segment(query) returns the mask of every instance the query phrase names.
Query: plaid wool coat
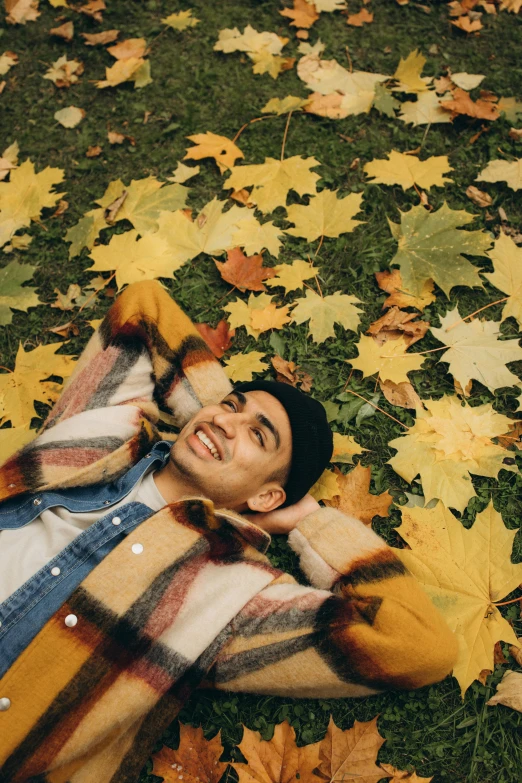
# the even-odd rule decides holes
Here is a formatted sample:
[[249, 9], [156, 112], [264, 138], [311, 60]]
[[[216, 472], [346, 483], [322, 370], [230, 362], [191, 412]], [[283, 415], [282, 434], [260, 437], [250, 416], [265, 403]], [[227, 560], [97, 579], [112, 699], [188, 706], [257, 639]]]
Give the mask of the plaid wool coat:
[[[443, 679], [451, 670], [456, 658], [456, 640], [433, 604], [384, 541], [358, 520], [326, 507], [301, 520], [288, 539], [311, 586], [299, 585], [294, 578], [272, 566], [265, 555], [270, 535], [237, 514], [215, 508], [209, 499], [193, 498], [176, 502], [151, 515], [98, 564], [45, 625], [0, 681], [0, 695], [11, 699], [11, 709], [0, 713], [0, 780], [4, 783], [135, 783], [155, 743], [196, 687], [297, 697], [360, 697], [388, 689], [414, 689]], [[84, 350], [73, 374], [37, 438], [0, 468], [0, 500], [20, 494], [111, 481], [133, 466], [158, 439], [158, 406], [167, 407], [181, 427], [204, 405], [222, 398], [231, 390], [229, 381], [192, 324], [157, 282], [134, 283], [117, 299]], [[71, 612], [79, 618], [76, 627], [68, 628], [63, 619]], [[134, 541], [145, 547], [138, 561], [130, 551]]]

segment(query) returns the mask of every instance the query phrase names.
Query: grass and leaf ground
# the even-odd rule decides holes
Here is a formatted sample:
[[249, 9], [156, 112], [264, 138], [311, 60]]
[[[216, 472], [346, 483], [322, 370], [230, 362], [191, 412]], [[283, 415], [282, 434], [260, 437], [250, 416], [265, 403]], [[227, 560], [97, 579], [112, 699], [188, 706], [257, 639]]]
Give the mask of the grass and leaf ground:
[[[113, 181], [170, 176], [190, 145], [186, 136], [209, 131], [231, 138], [274, 97], [308, 94], [293, 68], [277, 78], [253, 75], [250, 61], [238, 53], [226, 55], [213, 51], [220, 29], [247, 26], [291, 37], [284, 54], [297, 57], [297, 41], [275, 0], [222, 0], [218, 3], [159, 0], [124, 2], [112, 0], [104, 13], [103, 29], [121, 29], [121, 38], [146, 37], [153, 81], [139, 91], [129, 84], [98, 91], [92, 81], [102, 78], [110, 59], [102, 47], [87, 48], [78, 34], [99, 31], [92, 18], [41, 3], [41, 17], [23, 26], [0, 25], [0, 48], [16, 52], [20, 62], [9, 73], [1, 101], [2, 148], [17, 140], [21, 159], [30, 158], [39, 170], [48, 165], [64, 169], [68, 208], [62, 215], [31, 224], [29, 249], [0, 257], [2, 268], [14, 258], [37, 267], [32, 281], [44, 305], [14, 314], [12, 322], [0, 330], [1, 365], [12, 368], [20, 341], [26, 349], [58, 339], [48, 330], [66, 322], [70, 315], [48, 305], [71, 284], [88, 285], [93, 275], [87, 250], [70, 260], [64, 237]], [[458, 116], [452, 124], [412, 127], [375, 111], [335, 121], [295, 111], [288, 127], [284, 154], [315, 156], [320, 163], [321, 187], [339, 190], [339, 196], [365, 191], [360, 218], [367, 223], [353, 232], [318, 244], [286, 236], [278, 263], [311, 256], [320, 267], [320, 285], [326, 295], [338, 290], [359, 297], [362, 310], [361, 333], [380, 316], [385, 295], [376, 285], [374, 273], [388, 268], [397, 248], [387, 224], [419, 202], [416, 190], [368, 184], [362, 166], [391, 152], [422, 148], [421, 156], [450, 155], [452, 182], [430, 191], [430, 204], [437, 210], [446, 200], [451, 208], [475, 213], [474, 229], [483, 228], [498, 236], [502, 208], [511, 228], [521, 224], [521, 197], [502, 183], [484, 186], [494, 201], [487, 210], [475, 208], [464, 192], [487, 163], [503, 154], [507, 159], [521, 157], [522, 142], [507, 136], [512, 124], [503, 117], [489, 124]], [[507, 708], [485, 706], [507, 666], [498, 665], [483, 685], [475, 680], [462, 700], [455, 679], [412, 692], [386, 694], [361, 700], [297, 700], [249, 695], [196, 693], [180, 714], [181, 721], [202, 726], [208, 738], [221, 729], [227, 757], [240, 760], [241, 723], [270, 739], [274, 725], [287, 718], [296, 730], [298, 744], [314, 742], [324, 737], [330, 714], [342, 729], [379, 715], [378, 728], [386, 740], [378, 759], [434, 778], [435, 783], [517, 783], [522, 779], [521, 714]], [[400, 58], [419, 48], [428, 58], [423, 75], [438, 76], [450, 65], [451, 71], [486, 74], [483, 86], [498, 95], [515, 96], [522, 80], [520, 49], [522, 15], [503, 13], [486, 18], [480, 34], [467, 36], [450, 24], [446, 2], [400, 5], [390, 0], [372, 0], [374, 23], [351, 29], [340, 14], [322, 14], [309, 35], [312, 42], [319, 36], [326, 46], [325, 56], [348, 66], [347, 51], [354, 69], [393, 74]], [[293, 361], [313, 377], [312, 393], [320, 400], [334, 400], [345, 388], [359, 335], [336, 326], [336, 336], [318, 346], [308, 338], [308, 325], [287, 324], [282, 331], [264, 333], [257, 342], [238, 329], [232, 353], [252, 348]], [[397, 504], [386, 519], [375, 520], [374, 529], [394, 546], [403, 545], [395, 529], [400, 523], [399, 507], [411, 489], [386, 463], [395, 453], [388, 443], [402, 433], [401, 426], [380, 412], [356, 422], [354, 416], [334, 427], [353, 436], [366, 450], [358, 460], [372, 467], [372, 492], [390, 491]], [[222, 279], [211, 257], [201, 255], [162, 281], [194, 321], [215, 324], [224, 317], [223, 306], [238, 295]], [[501, 471], [498, 480], [474, 477], [475, 496], [460, 519], [467, 528], [492, 497], [508, 528], [518, 528], [522, 514], [520, 473]], [[261, 163], [268, 155], [279, 159], [287, 118], [285, 114], [248, 125], [238, 141], [247, 163]], [[453, 287], [449, 301], [440, 293], [422, 315], [434, 325], [456, 304], [462, 317], [502, 296], [487, 283], [484, 289]], [[432, 353], [421, 369], [409, 375], [421, 398], [435, 398], [454, 393], [453, 377]], [[222, 190], [223, 177], [212, 161], [201, 162], [201, 173], [190, 182], [190, 206], [197, 211]], [[85, 63], [84, 77], [63, 91], [41, 76], [64, 53]], [[517, 392], [512, 388], [492, 392], [474, 382], [469, 403], [493, 402], [496, 411], [515, 416]], [[282, 537], [275, 536], [269, 554], [273, 563], [303, 580], [295, 558]], [[160, 19], [190, 7], [201, 23], [180, 33], [165, 28]], [[55, 111], [71, 104], [83, 108], [87, 115], [76, 129], [65, 129], [54, 120]], [[70, 44], [49, 35], [47, 30], [73, 18], [76, 35]], [[78, 354], [92, 331], [80, 318], [80, 334], [69, 341], [63, 352]], [[349, 388], [370, 399], [375, 381], [353, 374]], [[500, 609], [520, 638], [522, 629], [518, 603]], [[414, 424], [413, 412], [390, 406], [381, 396], [380, 407], [405, 423]], [[100, 318], [110, 305], [111, 297], [101, 295], [87, 312], [88, 319]], [[134, 137], [135, 144], [109, 145], [108, 129]], [[520, 336], [516, 320], [508, 319], [501, 327], [505, 338]], [[158, 744], [176, 745], [179, 727], [176, 721]], [[439, 345], [429, 332], [415, 350], [428, 350]], [[516, 535], [512, 560], [522, 561], [522, 536]], [[89, 146], [102, 146], [100, 157], [85, 157]], [[489, 308], [487, 318], [500, 319], [501, 304]], [[139, 782], [153, 780], [150, 761]], [[284, 226], [284, 212], [279, 208], [271, 219]], [[476, 264], [492, 272], [492, 263], [483, 258]], [[113, 233], [120, 233], [131, 225], [119, 223]], [[288, 203], [304, 203], [292, 192]], [[520, 376], [522, 367], [510, 365]]]

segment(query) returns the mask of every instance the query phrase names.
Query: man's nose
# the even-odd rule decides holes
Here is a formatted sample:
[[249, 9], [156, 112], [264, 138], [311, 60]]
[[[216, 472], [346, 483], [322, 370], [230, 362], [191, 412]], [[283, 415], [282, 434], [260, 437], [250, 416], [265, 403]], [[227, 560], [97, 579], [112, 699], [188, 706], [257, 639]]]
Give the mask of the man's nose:
[[214, 425], [222, 430], [227, 438], [232, 438], [235, 436], [237, 427], [240, 423], [241, 414], [230, 411], [221, 411], [215, 414], [212, 420]]

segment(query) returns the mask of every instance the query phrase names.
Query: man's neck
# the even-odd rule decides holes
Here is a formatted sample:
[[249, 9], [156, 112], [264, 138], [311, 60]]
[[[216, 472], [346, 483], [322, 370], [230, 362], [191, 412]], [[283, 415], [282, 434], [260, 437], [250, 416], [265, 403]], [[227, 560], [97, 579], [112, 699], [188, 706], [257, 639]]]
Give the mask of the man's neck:
[[162, 496], [167, 503], [173, 503], [184, 497], [195, 496], [201, 496], [201, 490], [190, 483], [185, 476], [177, 472], [169, 461], [162, 469], [155, 472], [153, 476], [155, 485]]

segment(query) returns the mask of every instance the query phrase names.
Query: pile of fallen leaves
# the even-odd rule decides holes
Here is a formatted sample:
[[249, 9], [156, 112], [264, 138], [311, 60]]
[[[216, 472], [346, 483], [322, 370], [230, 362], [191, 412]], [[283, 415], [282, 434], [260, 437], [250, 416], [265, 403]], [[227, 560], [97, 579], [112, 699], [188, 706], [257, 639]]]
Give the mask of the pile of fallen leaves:
[[[342, 0], [298, 0], [280, 12], [299, 42], [297, 62], [282, 51], [291, 38], [251, 27], [216, 30], [216, 60], [239, 52], [257, 76], [276, 78], [293, 67], [310, 95], [273, 98], [260, 110], [265, 118], [288, 115], [280, 157], [247, 161], [239, 140], [245, 125], [232, 139], [203, 128], [188, 137], [190, 145], [166, 182], [152, 176], [110, 181], [81, 219], [63, 235], [71, 258], [88, 254], [93, 278], [87, 287], [72, 284], [52, 302], [42, 302], [30, 284], [35, 268], [10, 259], [0, 271], [0, 325], [10, 324], [14, 310], [51, 306], [64, 312], [64, 322], [52, 331], [62, 338], [89, 333], [100, 321], [88, 320], [88, 310], [103, 296], [111, 296], [133, 281], [174, 277], [180, 268], [204, 255], [211, 258], [229, 289], [218, 326], [201, 323], [198, 328], [232, 381], [251, 380], [258, 372], [314, 393], [314, 378], [296, 363], [255, 349], [258, 338], [269, 331], [274, 336], [290, 324], [306, 324], [308, 339], [317, 347], [345, 332], [358, 333], [366, 302], [342, 290], [323, 291], [322, 244], [347, 233], [366, 231], [361, 213], [373, 185], [415, 190], [419, 202], [387, 224], [395, 249], [386, 269], [376, 274], [376, 289], [387, 292], [383, 314], [357, 339], [355, 356], [347, 360], [344, 391], [323, 403], [335, 430], [332, 463], [311, 491], [317, 499], [371, 524], [375, 516], [387, 517], [394, 500], [388, 491], [371, 493], [371, 467], [353, 466], [365, 449], [345, 430], [372, 415], [389, 416], [403, 431], [388, 444], [397, 451], [388, 464], [411, 487], [397, 532], [407, 547], [395, 550], [440, 609], [459, 641], [461, 655], [453, 672], [464, 694], [474, 678], [483, 681], [500, 659], [500, 642], [509, 643], [513, 659], [520, 664], [520, 642], [498, 607], [519, 601], [522, 565], [510, 562], [515, 531], [509, 531], [491, 503], [467, 530], [458, 517], [476, 495], [472, 476], [497, 479], [501, 470], [517, 472], [522, 385], [512, 363], [522, 360], [519, 338], [504, 339], [500, 326], [509, 317], [522, 326], [522, 236], [514, 230], [494, 234], [472, 227], [478, 210], [489, 208], [501, 182], [514, 191], [522, 189], [522, 158], [508, 159], [501, 151], [483, 168], [477, 165], [466, 190], [472, 211], [430, 205], [430, 191], [452, 182], [452, 155], [427, 156], [420, 150], [389, 149], [385, 157], [358, 162], [367, 177], [365, 190], [344, 195], [321, 184], [321, 161], [306, 152], [285, 158], [285, 142], [293, 112], [336, 119], [373, 112], [413, 126], [451, 123], [460, 115], [477, 124], [476, 138], [502, 116], [515, 125], [522, 120], [522, 102], [481, 89], [485, 75], [446, 70], [435, 78], [422, 75], [427, 59], [415, 49], [388, 74], [359, 71], [323, 57], [322, 42], [308, 43], [309, 31], [322, 13], [335, 13], [351, 26], [372, 23], [373, 13], [364, 6], [351, 14]], [[65, 379], [74, 367], [74, 358], [57, 353], [63, 341], [27, 350], [20, 346], [14, 366], [0, 371], [0, 459], [4, 459], [36, 435], [34, 402], [52, 404], [61, 389], [54, 377]], [[61, 188], [65, 172], [22, 159], [15, 141], [0, 156], [0, 245], [4, 254], [24, 252], [31, 242], [30, 226], [68, 209]], [[338, 737], [331, 726], [325, 741], [297, 749], [289, 726], [282, 723], [271, 743], [263, 743], [246, 729], [241, 749], [251, 765], [270, 768], [274, 758], [326, 781], [371, 729], [364, 723]], [[83, 34], [86, 47], [108, 46], [106, 74], [94, 74], [92, 90], [115, 88], [128, 81], [143, 90], [152, 81], [149, 43], [141, 37], [117, 41], [120, 30]], [[457, 307], [448, 310], [437, 325], [422, 319], [423, 310], [433, 301], [446, 302], [454, 286], [482, 288], [487, 282], [498, 292], [485, 307], [464, 316]], [[480, 15], [521, 11], [520, 0], [449, 2], [450, 22], [468, 35], [480, 30]], [[427, 359], [442, 362], [454, 381], [454, 393], [435, 400], [419, 394], [410, 374], [422, 372]], [[218, 169], [222, 188], [198, 212], [190, 206], [191, 182], [202, 170], [194, 161]], [[63, 55], [40, 75], [64, 91], [85, 77], [85, 63]], [[519, 406], [514, 414], [502, 415], [488, 402], [470, 406], [468, 398], [477, 382], [492, 393], [507, 387]], [[5, 0], [10, 24], [24, 24], [38, 19], [38, 0]], [[498, 694], [502, 702], [521, 710], [522, 673], [507, 671]], [[199, 23], [188, 9], [162, 19], [165, 31], [177, 35]], [[84, 108], [68, 106], [54, 115], [64, 129], [74, 128], [86, 115]], [[307, 256], [280, 263], [281, 251], [294, 236], [308, 243]], [[104, 0], [92, 0], [75, 11], [103, 21]], [[17, 67], [18, 54], [6, 50], [0, 58], [0, 76]], [[210, 753], [221, 771], [219, 739], [214, 750], [194, 753], [194, 764], [206, 764]], [[406, 779], [404, 773], [382, 767], [361, 774], [368, 780], [385, 776]], [[49, 31], [66, 42], [74, 37], [74, 22], [67, 22]], [[178, 757], [167, 751], [155, 760], [161, 775]], [[136, 143], [131, 136], [108, 130], [109, 144]], [[234, 349], [238, 329], [251, 338], [247, 351]], [[350, 387], [352, 379], [370, 379], [366, 397]], [[440, 346], [424, 352], [415, 344], [429, 334]], [[487, 308], [503, 303], [500, 320], [488, 318]], [[490, 273], [468, 260], [469, 255], [493, 266]], [[510, 138], [521, 139], [522, 128], [511, 127]], [[102, 147], [92, 145], [86, 155], [96, 158]], [[118, 233], [113, 228], [124, 221], [133, 227]], [[242, 765], [233, 764], [241, 779], [247, 780]]]

